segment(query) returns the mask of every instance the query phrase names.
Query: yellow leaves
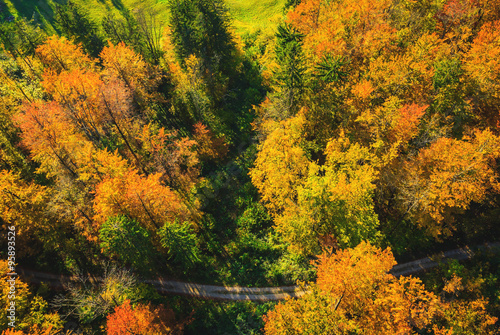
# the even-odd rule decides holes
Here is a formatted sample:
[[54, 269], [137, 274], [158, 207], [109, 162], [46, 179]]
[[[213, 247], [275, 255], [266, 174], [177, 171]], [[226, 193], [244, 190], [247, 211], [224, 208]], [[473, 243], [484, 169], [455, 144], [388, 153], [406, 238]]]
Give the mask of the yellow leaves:
[[[325, 152], [326, 156], [326, 164], [321, 166], [314, 162], [304, 164], [303, 178], [287, 193], [283, 192], [284, 186], [277, 187], [274, 194], [269, 199], [275, 200], [281, 196], [280, 211], [274, 213], [276, 228], [290, 245], [291, 250], [298, 253], [311, 254], [320, 252], [319, 245], [319, 239], [326, 235], [333, 235], [336, 243], [343, 247], [356, 245], [362, 240], [366, 239], [376, 242], [380, 236], [377, 232], [378, 220], [374, 210], [372, 195], [375, 187], [373, 183], [376, 177], [376, 173], [372, 165], [373, 158], [368, 149], [357, 144], [353, 144], [344, 136], [330, 141]], [[279, 182], [287, 182], [287, 179], [279, 179]]]
[[132, 49], [128, 47], [122, 42], [115, 46], [111, 43], [106, 47], [104, 47], [100, 55], [105, 71], [105, 76], [121, 78], [129, 85], [135, 86], [137, 84], [135, 81], [141, 78], [147, 77], [147, 65], [140, 54], [136, 54]]
[[[50, 195], [50, 191], [45, 187], [31, 183], [29, 184], [25, 182], [17, 175], [11, 172], [2, 169], [0, 172], [0, 213], [2, 218], [6, 225], [19, 225], [17, 234], [25, 234], [28, 230], [36, 229], [37, 225], [41, 223], [37, 217], [43, 213], [43, 208]], [[31, 215], [37, 215], [34, 217]]]
[[[427, 292], [419, 279], [410, 277], [402, 277], [398, 279], [387, 273], [396, 263], [390, 249], [382, 250], [374, 247], [368, 243], [362, 242], [356, 248], [342, 250], [332, 255], [323, 254], [317, 263], [318, 278], [316, 283], [310, 285], [311, 292], [296, 300], [290, 300], [278, 306], [264, 317], [266, 334], [347, 334], [354, 331], [359, 334], [374, 335], [401, 334], [411, 334], [415, 331], [424, 329], [430, 325], [439, 310], [439, 300], [433, 293]], [[310, 318], [303, 317], [310, 311], [314, 311]]]
[[495, 21], [484, 24], [474, 40], [470, 49], [465, 56], [465, 68], [471, 77], [478, 82], [482, 90], [497, 98], [499, 97], [499, 88], [498, 81], [500, 77], [500, 21]]
[[297, 187], [303, 183], [306, 176], [309, 163], [305, 150], [301, 147], [302, 141], [302, 132], [305, 121], [304, 116], [300, 114], [297, 116], [281, 122], [275, 130], [271, 132], [262, 145], [256, 159], [254, 168], [250, 172], [252, 182], [257, 188], [261, 194], [262, 200], [272, 215], [277, 215], [282, 212], [289, 202], [295, 201], [297, 194]]
[[76, 69], [93, 69], [95, 66], [95, 62], [88, 57], [83, 51], [80, 45], [76, 45], [62, 37], [54, 35], [46, 39], [45, 43], [40, 46], [36, 49], [36, 53], [48, 71], [52, 71], [58, 73], [64, 71], [68, 71]]
[[462, 141], [446, 138], [442, 138], [433, 143], [429, 148], [421, 150], [417, 158], [408, 162], [404, 168], [404, 173], [406, 177], [401, 179], [400, 192], [400, 199], [407, 212], [422, 226], [426, 228], [431, 235], [437, 237], [441, 234], [449, 234], [453, 220], [452, 214], [468, 208], [469, 204], [474, 201], [480, 203], [484, 201], [488, 192], [492, 190], [498, 191], [499, 187], [496, 174], [492, 164], [493, 160], [500, 156], [499, 144], [500, 139], [489, 131], [476, 131], [473, 138], [465, 137]]
[[109, 217], [113, 217], [119, 215], [126, 215], [135, 219], [149, 229], [153, 231], [157, 229], [166, 222], [172, 222], [178, 219], [182, 222], [190, 219], [191, 213], [178, 195], [168, 187], [160, 184], [160, 174], [153, 174], [146, 177], [139, 174], [134, 170], [129, 168], [126, 174], [108, 177], [96, 186], [96, 195], [94, 201], [95, 219], [99, 225], [106, 221]]
[[[8, 267], [8, 262], [5, 260], [0, 260], [0, 329], [6, 330], [1, 335], [20, 335], [24, 334], [35, 335], [48, 335], [56, 333], [61, 330], [63, 322], [57, 313], [48, 313], [47, 308], [47, 302], [40, 297], [32, 295], [27, 284], [18, 277], [7, 275], [11, 272]], [[15, 318], [16, 329], [21, 329], [25, 331], [15, 331], [6, 324], [9, 322], [7, 311], [9, 301], [12, 301], [10, 290], [10, 283], [8, 279], [16, 278], [15, 283]]]
[[93, 148], [89, 148], [88, 154], [79, 160], [78, 179], [87, 182], [97, 183], [101, 181], [106, 177], [119, 177], [123, 176], [127, 173], [129, 168], [126, 160], [119, 156], [117, 152], [111, 153], [106, 149], [102, 150], [96, 150]]
[[361, 242], [356, 248], [340, 250], [331, 256], [324, 254], [320, 256], [317, 265], [317, 286], [324, 292], [334, 296], [339, 296], [343, 294], [346, 299], [352, 301], [369, 298], [367, 297], [361, 297], [365, 290], [370, 290], [373, 284], [387, 280], [388, 272], [396, 263], [394, 258], [390, 249], [380, 250], [365, 242]]
[[444, 303], [441, 309], [440, 322], [443, 326], [433, 325], [433, 331], [438, 335], [460, 334], [469, 335], [492, 335], [497, 334], [495, 327], [498, 318], [489, 315], [486, 309], [486, 306], [488, 302], [486, 299], [482, 298], [470, 301], [462, 301], [458, 300], [448, 303]]

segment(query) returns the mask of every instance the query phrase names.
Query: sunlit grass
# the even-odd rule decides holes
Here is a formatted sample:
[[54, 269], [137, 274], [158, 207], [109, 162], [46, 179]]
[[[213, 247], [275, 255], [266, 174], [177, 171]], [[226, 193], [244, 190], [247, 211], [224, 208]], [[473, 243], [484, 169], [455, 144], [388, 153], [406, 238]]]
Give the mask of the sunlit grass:
[[[273, 29], [282, 17], [285, 0], [226, 0], [227, 5], [232, 19], [234, 27], [238, 33], [251, 32], [258, 30], [262, 30]], [[125, 7], [132, 10], [144, 7], [152, 8], [161, 24], [167, 24], [169, 13], [167, 0], [76, 0], [77, 3], [84, 7], [97, 22], [100, 22], [105, 15], [110, 12], [118, 12], [121, 7]], [[53, 21], [54, 9], [57, 4], [65, 2], [64, 0], [4, 0], [8, 12], [15, 16], [19, 15], [30, 19], [32, 18], [41, 23], [40, 14], [49, 22]]]

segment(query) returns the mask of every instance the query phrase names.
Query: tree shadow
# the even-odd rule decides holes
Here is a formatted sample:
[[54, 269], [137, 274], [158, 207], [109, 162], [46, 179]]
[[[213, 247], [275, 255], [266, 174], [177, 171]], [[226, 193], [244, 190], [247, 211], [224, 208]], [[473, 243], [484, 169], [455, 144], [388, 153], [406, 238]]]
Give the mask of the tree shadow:
[[121, 0], [111, 0], [112, 3], [114, 7], [120, 11], [123, 11], [125, 8], [125, 6]]
[[[55, 6], [64, 4], [69, 1], [67, 0], [0, 0], [0, 22], [3, 22], [7, 17], [16, 16], [16, 13], [12, 13], [9, 9], [7, 2], [9, 2], [17, 14], [29, 20], [33, 19], [35, 23], [44, 24], [44, 21], [52, 24], [54, 19], [55, 11]], [[112, 9], [108, 7], [109, 1], [113, 5], [111, 6], [122, 12], [126, 7], [122, 0], [97, 0], [106, 6], [108, 10]], [[81, 5], [85, 4], [85, 0], [72, 0]]]
[[[14, 10], [8, 15], [13, 16], [18, 15], [25, 18], [29, 20], [33, 19], [35, 23], [43, 24], [45, 21], [52, 22], [54, 15], [54, 6], [66, 2], [66, 0], [25, 0], [21, 1], [15, 0], [11, 0], [7, 2], [9, 2], [11, 6]], [[1, 5], [3, 10], [2, 14], [9, 10], [8, 5], [6, 0], [0, 0]], [[1, 16], [6, 17], [5, 15], [0, 15]]]

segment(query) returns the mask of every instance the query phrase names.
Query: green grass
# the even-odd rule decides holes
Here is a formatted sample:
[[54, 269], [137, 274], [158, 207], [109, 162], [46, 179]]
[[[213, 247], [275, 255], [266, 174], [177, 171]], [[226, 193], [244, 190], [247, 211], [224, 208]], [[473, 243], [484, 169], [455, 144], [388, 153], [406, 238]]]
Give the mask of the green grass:
[[[258, 30], [264, 31], [269, 29], [273, 30], [282, 17], [285, 0], [226, 0], [227, 5], [231, 16], [233, 20], [233, 25], [238, 33], [251, 32]], [[148, 7], [153, 9], [162, 24], [166, 24], [168, 17], [168, 9], [167, 0], [75, 0], [87, 10], [98, 23], [108, 12], [117, 12], [122, 6], [133, 10], [140, 7]], [[4, 14], [25, 17], [29, 19], [34, 18], [37, 22], [41, 22], [40, 13], [48, 22], [52, 22], [56, 4], [65, 2], [65, 0], [0, 0], [0, 3], [5, 3], [6, 7]]]
[[269, 28], [274, 29], [281, 19], [285, 0], [226, 0], [227, 5], [232, 16], [235, 27], [239, 33], [246, 31], [252, 32], [256, 30], [261, 30], [263, 31]]

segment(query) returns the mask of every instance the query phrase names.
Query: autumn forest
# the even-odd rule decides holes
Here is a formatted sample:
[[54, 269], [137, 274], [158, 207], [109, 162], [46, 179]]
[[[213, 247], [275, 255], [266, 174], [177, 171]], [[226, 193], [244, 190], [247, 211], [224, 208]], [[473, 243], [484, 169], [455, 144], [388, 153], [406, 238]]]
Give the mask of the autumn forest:
[[[226, 0], [72, 0], [36, 1], [0, 0], [0, 277], [0, 331], [1, 335], [98, 334], [260, 334], [467, 335], [500, 334], [500, 90], [500, 1], [496, 0]], [[396, 273], [393, 266], [424, 259], [433, 265]], [[210, 295], [217, 287], [241, 293], [243, 287], [256, 296]], [[443, 251], [462, 250], [463, 257], [444, 257]], [[174, 291], [178, 287], [197, 287], [188, 291]], [[285, 300], [281, 292], [293, 292]]]

